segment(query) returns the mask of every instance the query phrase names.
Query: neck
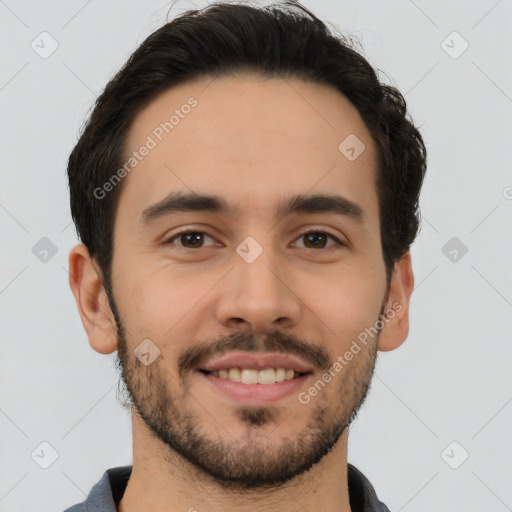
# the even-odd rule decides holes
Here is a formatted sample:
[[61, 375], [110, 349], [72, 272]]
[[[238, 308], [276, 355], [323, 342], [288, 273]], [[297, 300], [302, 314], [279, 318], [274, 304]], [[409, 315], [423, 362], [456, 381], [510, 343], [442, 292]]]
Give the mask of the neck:
[[125, 492], [118, 506], [119, 512], [168, 512], [172, 510], [181, 510], [191, 512], [226, 512], [235, 511], [240, 512], [282, 510], [289, 512], [302, 512], [306, 510], [321, 510], [325, 512], [350, 512], [347, 476], [347, 448], [348, 430], [347, 428], [330, 452], [317, 464], [304, 474], [295, 477], [287, 483], [273, 489], [236, 491], [226, 490], [213, 479], [191, 464], [160, 441], [151, 435], [137, 414], [133, 414], [133, 469]]

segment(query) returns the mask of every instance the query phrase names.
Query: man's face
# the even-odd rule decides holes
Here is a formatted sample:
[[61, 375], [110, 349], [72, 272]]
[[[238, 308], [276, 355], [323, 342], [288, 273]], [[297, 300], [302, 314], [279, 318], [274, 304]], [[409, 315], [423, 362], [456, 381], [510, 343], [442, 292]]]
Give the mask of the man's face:
[[[356, 109], [336, 89], [301, 81], [265, 80], [248, 75], [187, 82], [160, 95], [137, 115], [128, 138], [127, 156], [147, 143], [149, 135], [156, 144], [125, 179], [116, 214], [111, 287], [118, 316], [119, 355], [124, 379], [137, 413], [153, 436], [229, 488], [245, 488], [279, 484], [307, 470], [327, 454], [351, 421], [365, 397], [375, 364], [377, 338], [370, 339], [361, 349], [308, 403], [302, 397], [347, 350], [364, 329], [374, 325], [385, 308], [386, 280], [380, 240], [375, 145]], [[277, 209], [295, 195], [337, 195], [361, 207], [361, 216], [340, 211], [303, 209], [277, 217]], [[221, 198], [232, 211], [213, 209], [142, 214], [172, 193], [206, 195]], [[354, 161], [337, 148], [352, 133], [366, 148]], [[239, 378], [281, 380], [283, 372], [274, 368], [294, 369], [304, 375], [272, 384], [235, 382]], [[154, 130], [178, 109], [182, 115], [169, 133]], [[145, 361], [159, 349], [160, 355], [149, 365], [143, 364], [133, 352], [145, 339]], [[198, 102], [193, 108], [181, 108], [191, 96]], [[286, 357], [272, 360], [272, 354]]]

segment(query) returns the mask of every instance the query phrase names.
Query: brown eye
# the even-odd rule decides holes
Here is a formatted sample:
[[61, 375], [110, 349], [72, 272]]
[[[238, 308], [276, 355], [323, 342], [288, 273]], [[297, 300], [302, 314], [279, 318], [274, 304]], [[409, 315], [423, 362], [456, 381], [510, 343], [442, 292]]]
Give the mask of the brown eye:
[[[318, 231], [310, 231], [300, 235], [299, 240], [301, 239], [305, 240], [304, 244], [304, 248], [313, 249], [326, 249], [335, 248], [335, 246], [343, 246], [344, 244], [334, 236], [324, 232]], [[326, 245], [329, 238], [335, 242], [329, 246]]]
[[165, 244], [175, 244], [175, 240], [179, 240], [179, 246], [188, 249], [197, 249], [203, 247], [205, 237], [213, 240], [214, 239], [205, 233], [201, 232], [190, 231], [176, 234], [171, 238], [166, 241]]

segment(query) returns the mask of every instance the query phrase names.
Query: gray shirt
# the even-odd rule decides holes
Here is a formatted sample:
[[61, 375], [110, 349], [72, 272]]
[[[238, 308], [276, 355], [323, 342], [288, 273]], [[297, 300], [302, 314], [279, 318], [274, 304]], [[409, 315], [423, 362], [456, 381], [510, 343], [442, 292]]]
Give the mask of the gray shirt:
[[[106, 470], [99, 482], [94, 485], [85, 501], [69, 508], [63, 512], [118, 512], [117, 506], [122, 497], [131, 474], [132, 466], [123, 466]], [[386, 505], [380, 502], [373, 487], [366, 477], [353, 465], [348, 464], [348, 486], [350, 505], [352, 512], [390, 512]]]

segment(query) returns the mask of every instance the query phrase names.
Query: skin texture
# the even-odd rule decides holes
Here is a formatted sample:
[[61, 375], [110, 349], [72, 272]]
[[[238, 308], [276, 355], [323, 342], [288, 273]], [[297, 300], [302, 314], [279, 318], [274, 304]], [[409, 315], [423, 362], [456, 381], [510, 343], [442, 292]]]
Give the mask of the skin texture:
[[[69, 256], [70, 284], [92, 348], [102, 354], [119, 350], [124, 380], [133, 404], [133, 473], [119, 508], [121, 512], [178, 510], [223, 511], [307, 510], [350, 511], [347, 482], [347, 427], [366, 397], [378, 351], [397, 349], [407, 338], [409, 302], [414, 282], [409, 251], [396, 263], [389, 290], [386, 284], [380, 237], [374, 142], [354, 106], [334, 88], [297, 80], [263, 79], [250, 74], [194, 80], [163, 92], [137, 115], [128, 138], [127, 153], [139, 148], [154, 129], [192, 96], [199, 103], [125, 178], [116, 215], [112, 283], [115, 307], [112, 311], [102, 285], [100, 270], [82, 243], [73, 248]], [[220, 392], [184, 357], [195, 354], [202, 363], [218, 356], [222, 350], [301, 354], [300, 359], [315, 368], [299, 391], [305, 391], [346, 351], [361, 332], [372, 325], [394, 304], [400, 306], [378, 334], [372, 338], [307, 405], [299, 401], [297, 392], [269, 404], [245, 404]], [[180, 212], [144, 225], [140, 220], [143, 210], [175, 191], [220, 195], [237, 209], [236, 215], [208, 212]], [[339, 194], [356, 203], [364, 210], [363, 222], [330, 213], [298, 213], [277, 221], [273, 213], [279, 201], [292, 194]], [[367, 148], [355, 161], [349, 161], [337, 147], [350, 134], [356, 134]], [[160, 349], [160, 356], [147, 367], [132, 352], [146, 338]], [[250, 264], [235, 249], [250, 235], [264, 251]], [[333, 238], [316, 241], [305, 232], [329, 233], [345, 244], [338, 246]], [[181, 230], [203, 234], [203, 238], [177, 237], [173, 243], [165, 242]]]

